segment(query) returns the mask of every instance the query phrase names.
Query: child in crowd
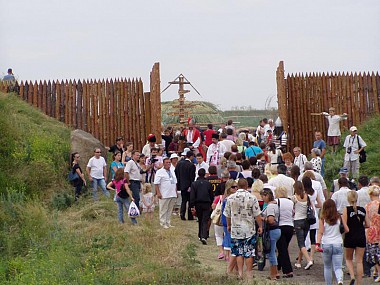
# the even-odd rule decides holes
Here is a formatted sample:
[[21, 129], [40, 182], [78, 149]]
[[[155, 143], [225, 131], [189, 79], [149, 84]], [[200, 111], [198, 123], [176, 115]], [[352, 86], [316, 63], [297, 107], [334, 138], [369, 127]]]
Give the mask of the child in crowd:
[[152, 191], [152, 185], [149, 183], [145, 183], [143, 187], [142, 203], [142, 207], [144, 215], [146, 215], [147, 219], [151, 221], [153, 220], [153, 214], [155, 206], [154, 201], [154, 197]]

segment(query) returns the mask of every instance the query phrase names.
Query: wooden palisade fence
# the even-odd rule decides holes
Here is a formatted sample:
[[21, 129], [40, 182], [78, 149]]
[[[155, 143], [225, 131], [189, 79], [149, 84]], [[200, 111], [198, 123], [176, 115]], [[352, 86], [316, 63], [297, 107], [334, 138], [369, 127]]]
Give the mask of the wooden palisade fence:
[[[53, 117], [73, 128], [83, 130], [90, 133], [101, 141], [104, 145], [109, 146], [115, 143], [116, 137], [123, 136], [125, 140], [133, 142], [135, 149], [141, 150], [149, 133], [155, 133], [157, 138], [161, 140], [161, 108], [159, 63], [155, 63], [152, 69], [150, 77], [150, 92], [143, 92], [143, 83], [141, 79], [82, 80], [41, 81], [33, 83], [29, 81], [19, 83], [19, 93], [20, 97], [49, 116]], [[7, 86], [4, 82], [0, 84], [0, 91], [7, 91]]]
[[334, 107], [337, 114], [347, 113], [349, 118], [341, 123], [341, 129], [347, 129], [353, 125], [358, 125], [374, 114], [380, 113], [379, 105], [380, 97], [380, 77], [378, 72], [366, 73], [313, 73], [284, 75], [284, 64], [281, 60], [276, 72], [279, 115], [283, 123], [284, 129], [288, 131], [288, 145], [291, 151], [296, 146], [300, 146], [304, 154], [310, 153], [314, 139], [314, 132], [320, 130], [326, 140], [328, 124], [324, 117], [312, 115], [312, 113], [328, 112], [329, 107]]

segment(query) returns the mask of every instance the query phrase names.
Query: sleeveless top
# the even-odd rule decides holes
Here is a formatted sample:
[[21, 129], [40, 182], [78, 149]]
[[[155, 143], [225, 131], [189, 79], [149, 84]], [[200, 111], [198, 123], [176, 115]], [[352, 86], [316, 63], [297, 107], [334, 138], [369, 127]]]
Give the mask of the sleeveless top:
[[362, 207], [358, 206], [357, 209], [357, 215], [355, 212], [353, 206], [347, 206], [347, 225], [349, 229], [350, 229], [348, 233], [347, 232], [345, 238], [352, 236], [365, 236], [365, 229], [364, 224], [366, 213], [365, 209]]

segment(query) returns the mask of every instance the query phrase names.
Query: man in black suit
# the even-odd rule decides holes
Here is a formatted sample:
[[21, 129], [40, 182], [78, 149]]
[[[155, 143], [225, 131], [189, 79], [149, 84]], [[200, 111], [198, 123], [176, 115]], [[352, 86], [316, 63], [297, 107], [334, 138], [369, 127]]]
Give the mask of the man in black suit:
[[175, 173], [177, 180], [177, 190], [181, 191], [182, 202], [181, 205], [180, 214], [181, 220], [186, 220], [185, 216], [186, 212], [186, 207], [188, 210], [188, 220], [192, 220], [194, 219], [191, 212], [190, 205], [186, 205], [190, 202], [190, 192], [192, 183], [195, 179], [195, 175], [196, 167], [192, 161], [194, 157], [194, 153], [191, 151], [186, 152], [186, 159], [179, 161], [175, 169]]

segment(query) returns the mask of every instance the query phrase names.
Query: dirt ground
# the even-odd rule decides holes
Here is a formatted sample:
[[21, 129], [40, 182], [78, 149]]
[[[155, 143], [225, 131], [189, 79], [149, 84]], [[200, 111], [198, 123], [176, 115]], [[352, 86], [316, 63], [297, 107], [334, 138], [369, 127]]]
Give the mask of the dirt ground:
[[[217, 259], [218, 251], [216, 245], [213, 227], [213, 224], [210, 229], [210, 237], [207, 246], [198, 241], [197, 234], [198, 226], [197, 222], [191, 221], [177, 221], [176, 217], [174, 220], [176, 221], [175, 225], [182, 227], [194, 238], [194, 243], [198, 244], [197, 251], [197, 258], [201, 263], [203, 265], [209, 268], [212, 273], [224, 275], [226, 271], [227, 261]], [[314, 257], [314, 264], [310, 270], [302, 269], [306, 265], [305, 263], [301, 269], [295, 269], [294, 266], [295, 261], [298, 254], [298, 249], [295, 236], [294, 234], [290, 246], [290, 253], [294, 271], [294, 278], [281, 279], [281, 283], [294, 284], [325, 284], [323, 272], [323, 268], [322, 253], [317, 252]], [[262, 278], [264, 279], [269, 276], [269, 262], [267, 259], [264, 271], [258, 271], [256, 266], [254, 270], [254, 276], [257, 278]], [[363, 278], [363, 284], [375, 284], [372, 278]], [[350, 280], [349, 275], [344, 272], [344, 283], [348, 284]]]

